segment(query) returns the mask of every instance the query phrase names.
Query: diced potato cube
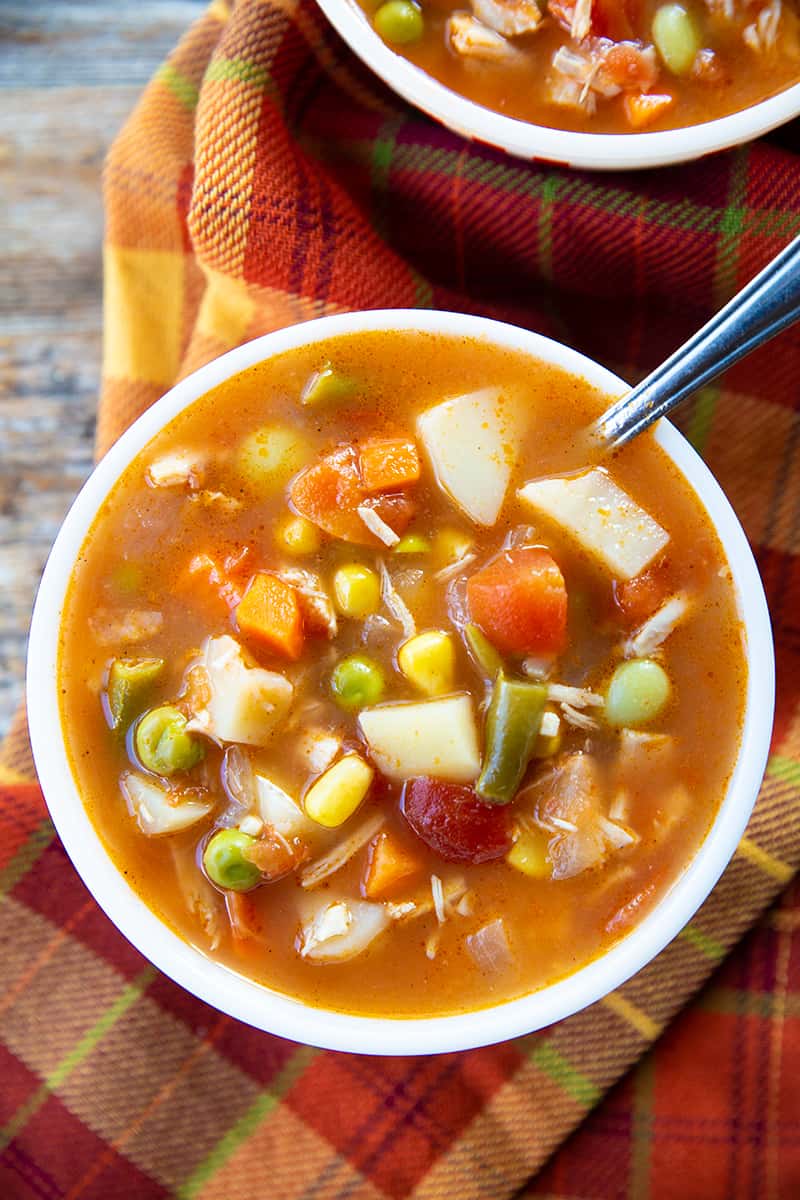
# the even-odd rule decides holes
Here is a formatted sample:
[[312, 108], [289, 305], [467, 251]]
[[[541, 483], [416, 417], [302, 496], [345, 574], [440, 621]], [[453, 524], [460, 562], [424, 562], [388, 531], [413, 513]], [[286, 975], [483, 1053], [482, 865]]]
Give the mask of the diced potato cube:
[[419, 702], [387, 704], [362, 710], [359, 719], [361, 731], [380, 770], [390, 778], [401, 780], [418, 776], [428, 776], [453, 782], [468, 783], [477, 778], [481, 763], [476, 725], [471, 700], [467, 694]]
[[520, 489], [518, 496], [538, 513], [544, 515], [571, 535], [584, 549], [602, 562], [615, 577], [626, 580], [638, 575], [669, 542], [669, 534], [615, 482], [604, 468], [595, 468], [580, 475], [531, 481]]
[[401, 671], [410, 682], [422, 692], [430, 696], [441, 695], [453, 690], [455, 674], [455, 649], [452, 635], [442, 630], [430, 630], [417, 635], [402, 644], [398, 652], [397, 660]]
[[129, 772], [121, 778], [121, 788], [131, 815], [135, 817], [142, 832], [149, 836], [158, 836], [176, 833], [187, 828], [208, 816], [213, 806], [213, 800], [204, 801], [193, 799], [180, 800], [180, 794], [172, 794], [145, 776], [134, 772]]
[[499, 386], [487, 388], [447, 400], [421, 414], [417, 420], [417, 430], [440, 486], [472, 521], [485, 526], [494, 525], [502, 506], [528, 418], [521, 396], [513, 396]]
[[358, 808], [366, 796], [374, 776], [374, 771], [358, 754], [350, 753], [338, 760], [314, 782], [304, 797], [304, 808], [308, 817], [327, 828], [336, 828], [345, 822]]
[[275, 727], [287, 714], [293, 695], [293, 686], [282, 674], [257, 667], [248, 667], [244, 662], [241, 646], [229, 635], [206, 639], [204, 647], [202, 665], [206, 673], [210, 695], [205, 710], [196, 714], [191, 726], [223, 742], [231, 742], [261, 746], [267, 743]]

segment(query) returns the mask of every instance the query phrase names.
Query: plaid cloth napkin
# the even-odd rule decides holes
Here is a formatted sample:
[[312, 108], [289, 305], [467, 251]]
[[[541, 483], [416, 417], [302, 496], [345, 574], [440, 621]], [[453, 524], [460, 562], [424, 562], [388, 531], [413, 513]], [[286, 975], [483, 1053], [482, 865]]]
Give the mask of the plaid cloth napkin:
[[[800, 890], [791, 890], [638, 1070], [613, 1092], [537, 1178], [544, 1162], [658, 1036], [793, 876], [800, 857], [795, 805], [800, 787], [800, 502], [799, 337], [790, 332], [707, 389], [683, 413], [680, 424], [723, 482], [757, 550], [776, 628], [779, 692], [773, 755], [748, 835], [710, 900], [657, 961], [601, 1004], [537, 1035], [474, 1052], [423, 1059], [365, 1059], [292, 1045], [225, 1019], [161, 977], [118, 935], [88, 895], [54, 838], [34, 777], [22, 713], [3, 750], [0, 788], [0, 1196], [13, 1200], [181, 1198], [309, 1200], [497, 1200], [515, 1195], [594, 1199], [800, 1196]], [[633, 175], [593, 175], [524, 164], [452, 136], [401, 104], [355, 62], [309, 0], [213, 3], [156, 75], [112, 149], [107, 168], [105, 379], [98, 428], [99, 453], [177, 378], [247, 338], [327, 312], [375, 306], [445, 306], [505, 318], [560, 337], [633, 379], [666, 355], [800, 230], [800, 165], [784, 132], [783, 147], [758, 144], [687, 167]]]

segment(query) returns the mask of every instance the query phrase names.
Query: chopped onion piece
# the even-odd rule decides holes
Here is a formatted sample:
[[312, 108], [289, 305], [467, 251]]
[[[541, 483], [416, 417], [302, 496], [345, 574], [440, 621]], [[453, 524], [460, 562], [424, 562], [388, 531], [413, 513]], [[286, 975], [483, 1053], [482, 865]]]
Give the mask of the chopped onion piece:
[[170, 845], [176, 877], [185, 907], [188, 913], [196, 918], [207, 937], [209, 942], [209, 950], [215, 951], [220, 944], [222, 928], [221, 923], [221, 895], [198, 869], [193, 849], [171, 843]]
[[589, 34], [591, 26], [593, 0], [575, 0], [570, 31], [572, 38], [578, 41], [582, 41]]
[[292, 797], [269, 778], [261, 774], [256, 774], [254, 778], [257, 797], [258, 812], [265, 825], [285, 840], [297, 838], [312, 840], [316, 833], [316, 826], [305, 814], [300, 806]]
[[558, 817], [551, 817], [550, 822], [551, 826], [566, 832], [573, 833], [578, 832], [578, 827], [574, 822]]
[[543, 737], [548, 738], [553, 738], [557, 736], [559, 732], [561, 723], [558, 714], [551, 710], [545, 710], [542, 716], [539, 730], [539, 734]]
[[621, 789], [615, 796], [609, 808], [609, 816], [613, 821], [622, 822], [626, 821], [629, 813], [630, 799], [628, 794], [625, 790]]
[[256, 792], [254, 775], [251, 760], [245, 751], [238, 745], [231, 745], [226, 750], [223, 756], [220, 774], [222, 785], [231, 804], [249, 812], [256, 804]]
[[512, 957], [503, 918], [497, 918], [466, 938], [467, 949], [477, 966], [486, 974], [496, 974], [507, 969], [512, 964]]
[[438, 927], [425, 939], [425, 949], [426, 957], [430, 960], [435, 959], [439, 947], [441, 932]]
[[257, 837], [263, 832], [264, 824], [260, 817], [250, 814], [240, 821], [238, 827], [241, 832], [253, 837]]
[[391, 576], [383, 560], [379, 558], [377, 561], [381, 577], [382, 595], [385, 606], [402, 628], [406, 639], [416, 635], [417, 629], [413, 616], [392, 582]]
[[545, 680], [552, 670], [556, 661], [556, 657], [551, 655], [543, 655], [539, 656], [529, 656], [524, 659], [522, 665], [522, 671], [528, 677], [537, 680]]
[[625, 644], [624, 651], [626, 657], [648, 657], [661, 646], [687, 614], [690, 606], [689, 598], [680, 592], [667, 600], [639, 629]]
[[306, 889], [314, 888], [344, 866], [378, 831], [384, 823], [383, 813], [377, 812], [369, 817], [345, 839], [334, 846], [325, 856], [310, 863], [299, 873], [299, 880], [302, 887]]
[[356, 512], [369, 531], [388, 547], [393, 547], [399, 543], [400, 537], [379, 515], [375, 510], [365, 505], [357, 507]]

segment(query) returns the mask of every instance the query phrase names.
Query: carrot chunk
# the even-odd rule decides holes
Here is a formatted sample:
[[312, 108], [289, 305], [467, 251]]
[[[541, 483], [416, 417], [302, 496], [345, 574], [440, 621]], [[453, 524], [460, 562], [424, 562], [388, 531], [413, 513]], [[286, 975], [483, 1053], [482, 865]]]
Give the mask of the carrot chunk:
[[638, 93], [628, 93], [624, 100], [624, 108], [630, 125], [637, 130], [657, 121], [675, 102], [675, 98], [668, 94]]
[[359, 448], [359, 464], [363, 486], [367, 492], [378, 492], [399, 488], [416, 482], [420, 475], [420, 460], [416, 445], [410, 439], [373, 439], [362, 444]]
[[368, 528], [356, 510], [367, 501], [397, 534], [401, 534], [413, 515], [414, 507], [409, 498], [402, 494], [369, 497], [361, 479], [358, 456], [351, 445], [335, 450], [307, 468], [294, 478], [290, 488], [290, 500], [295, 510], [332, 536], [345, 541], [368, 546], [382, 546], [380, 541]]
[[400, 884], [422, 871], [422, 861], [402, 844], [396, 836], [386, 831], [381, 831], [371, 842], [368, 851], [368, 860], [362, 887], [362, 895], [368, 899], [379, 899], [391, 893]]
[[236, 620], [241, 633], [264, 648], [278, 652], [295, 661], [302, 653], [304, 641], [302, 614], [296, 591], [293, 587], [277, 577], [265, 572], [260, 572], [254, 576], [243, 598], [236, 608]]
[[498, 650], [511, 654], [559, 653], [565, 645], [567, 614], [567, 593], [563, 576], [557, 564], [547, 550], [539, 547], [523, 547], [503, 553], [469, 578], [467, 585], [467, 600], [471, 617]]

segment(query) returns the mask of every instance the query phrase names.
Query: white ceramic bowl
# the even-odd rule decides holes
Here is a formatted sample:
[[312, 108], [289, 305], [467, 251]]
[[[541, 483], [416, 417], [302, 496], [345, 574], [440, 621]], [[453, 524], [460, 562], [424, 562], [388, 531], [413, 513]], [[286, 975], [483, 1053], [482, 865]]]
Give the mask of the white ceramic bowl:
[[44, 573], [32, 621], [27, 679], [29, 724], [36, 765], [50, 812], [65, 848], [90, 891], [121, 932], [164, 973], [208, 1003], [258, 1028], [301, 1042], [338, 1050], [388, 1054], [413, 1054], [461, 1050], [517, 1036], [548, 1025], [598, 1000], [646, 965], [680, 931], [708, 895], [732, 855], [745, 828], [762, 779], [772, 726], [774, 675], [771, 629], [762, 586], [747, 540], [725, 496], [705, 465], [674, 427], [662, 421], [655, 436], [697, 492], [719, 534], [731, 567], [747, 641], [749, 671], [743, 736], [736, 766], [713, 827], [682, 875], [651, 913], [604, 955], [563, 980], [520, 999], [464, 1015], [419, 1019], [367, 1018], [312, 1008], [262, 987], [204, 956], [176, 935], [150, 911], [111, 861], [86, 813], [68, 761], [60, 722], [56, 669], [60, 617], [73, 564], [100, 505], [129, 463], [159, 430], [196, 399], [242, 369], [290, 349], [341, 334], [369, 330], [419, 330], [467, 337], [524, 352], [577, 374], [613, 396], [626, 390], [621, 380], [573, 350], [527, 330], [472, 316], [431, 311], [389, 310], [331, 316], [282, 330], [236, 348], [182, 381], [153, 406], [119, 439], [84, 485], [58, 535]]
[[326, 16], [357, 56], [400, 96], [466, 139], [480, 141], [524, 159], [547, 161], [557, 165], [602, 170], [630, 170], [685, 162], [743, 143], [760, 136], [800, 114], [800, 83], [744, 110], [702, 124], [665, 131], [624, 134], [606, 134], [565, 131], [520, 121], [483, 107], [454, 92], [386, 45], [355, 0], [316, 0]]

